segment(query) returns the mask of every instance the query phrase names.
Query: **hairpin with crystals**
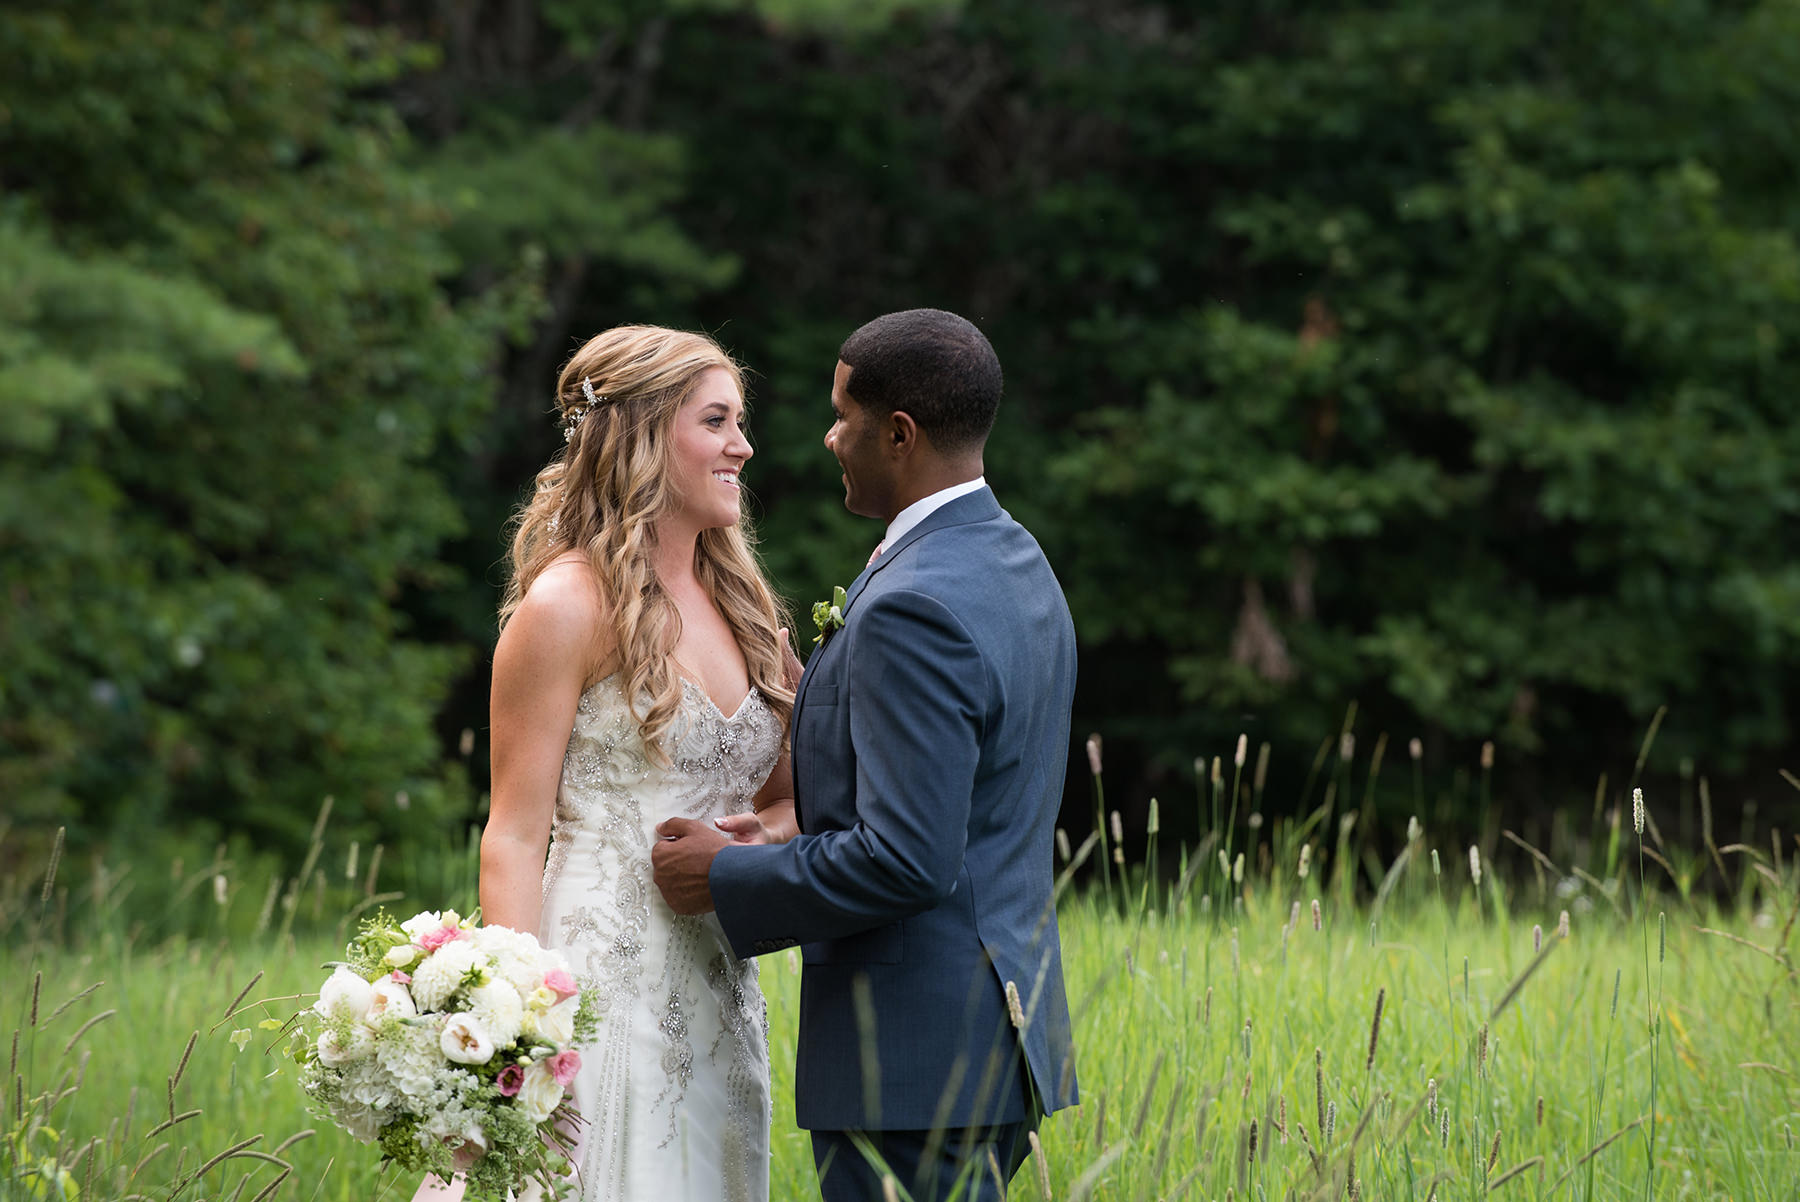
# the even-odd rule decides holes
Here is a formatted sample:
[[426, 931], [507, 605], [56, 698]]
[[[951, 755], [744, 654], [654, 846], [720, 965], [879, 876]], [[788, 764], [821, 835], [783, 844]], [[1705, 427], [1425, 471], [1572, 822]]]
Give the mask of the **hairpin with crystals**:
[[581, 383], [583, 400], [572, 403], [565, 417], [565, 442], [572, 441], [581, 422], [594, 408], [608, 399], [602, 395], [597, 395], [589, 379], [585, 376]]

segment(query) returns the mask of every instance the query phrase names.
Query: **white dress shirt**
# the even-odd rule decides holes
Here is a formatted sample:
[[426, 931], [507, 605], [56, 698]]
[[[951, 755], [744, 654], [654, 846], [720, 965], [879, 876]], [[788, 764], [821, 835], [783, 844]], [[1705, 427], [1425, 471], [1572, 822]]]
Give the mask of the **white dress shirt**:
[[907, 506], [890, 522], [885, 536], [877, 546], [871, 562], [933, 512], [947, 503], [986, 487], [984, 475], [974, 479], [937, 491]]

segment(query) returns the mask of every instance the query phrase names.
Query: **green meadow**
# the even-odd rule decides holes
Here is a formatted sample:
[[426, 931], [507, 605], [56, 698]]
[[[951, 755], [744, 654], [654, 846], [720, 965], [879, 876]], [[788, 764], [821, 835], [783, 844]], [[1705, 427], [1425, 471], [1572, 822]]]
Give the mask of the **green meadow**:
[[[1328, 800], [1304, 819], [1256, 828], [1248, 864], [1210, 839], [1192, 851], [1149, 844], [1129, 860], [1103, 835], [1063, 852], [1059, 918], [1078, 1045], [1082, 1105], [1051, 1117], [1012, 1191], [1018, 1199], [1624, 1199], [1800, 1198], [1800, 987], [1792, 958], [1800, 873], [1792, 844], [1705, 846], [1689, 856], [1636, 832], [1628, 805], [1606, 815], [1576, 864], [1507, 836], [1513, 872], [1506, 880], [1485, 864], [1477, 882], [1467, 847], [1438, 847], [1426, 828], [1374, 865]], [[323, 820], [303, 872], [243, 880], [225, 850], [197, 868], [168, 865], [167, 903], [134, 905], [125, 878], [89, 865], [82, 885], [18, 876], [3, 891], [0, 1038], [11, 1038], [0, 1169], [0, 1198], [317, 1199], [408, 1198], [415, 1182], [380, 1170], [377, 1153], [308, 1114], [266, 1018], [284, 1019], [310, 1000], [353, 912], [383, 903], [396, 912], [463, 900], [473, 882], [466, 856], [432, 886], [455, 896], [400, 896], [346, 848], [333, 848]], [[806, 1198], [815, 1188], [807, 1138], [792, 1129], [790, 1087], [799, 962], [792, 951], [763, 960], [776, 1079], [773, 1198]]]

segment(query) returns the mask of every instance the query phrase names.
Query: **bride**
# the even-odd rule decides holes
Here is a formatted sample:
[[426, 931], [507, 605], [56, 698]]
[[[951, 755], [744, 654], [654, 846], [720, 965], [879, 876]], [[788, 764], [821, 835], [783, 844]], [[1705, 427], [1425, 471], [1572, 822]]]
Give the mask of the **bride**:
[[[709, 819], [741, 842], [779, 841], [796, 833], [785, 734], [794, 695], [780, 607], [753, 557], [741, 503], [741, 470], [753, 452], [745, 436], [740, 368], [704, 335], [634, 325], [606, 331], [582, 345], [561, 372], [557, 394], [568, 448], [538, 474], [534, 495], [517, 518], [491, 693], [492, 805], [481, 843], [480, 898], [485, 922], [536, 932], [545, 945], [564, 949], [583, 984], [599, 990], [603, 1020], [573, 1086], [582, 1121], [573, 1154], [581, 1199], [766, 1199], [768, 1191], [770, 1100], [765, 1015], [754, 964], [735, 958], [714, 917], [676, 917], [652, 885], [650, 854], [656, 823], [673, 816]], [[428, 1178], [415, 1198], [454, 1198], [461, 1188]]]

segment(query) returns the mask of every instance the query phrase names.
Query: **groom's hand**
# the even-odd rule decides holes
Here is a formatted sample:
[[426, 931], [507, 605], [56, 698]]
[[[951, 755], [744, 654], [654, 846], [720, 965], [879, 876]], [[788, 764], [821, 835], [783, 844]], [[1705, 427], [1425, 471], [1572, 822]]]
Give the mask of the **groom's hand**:
[[709, 885], [709, 872], [713, 858], [732, 841], [709, 824], [686, 818], [670, 818], [654, 828], [660, 839], [652, 848], [654, 880], [668, 905], [676, 914], [695, 915], [711, 912], [714, 908]]

